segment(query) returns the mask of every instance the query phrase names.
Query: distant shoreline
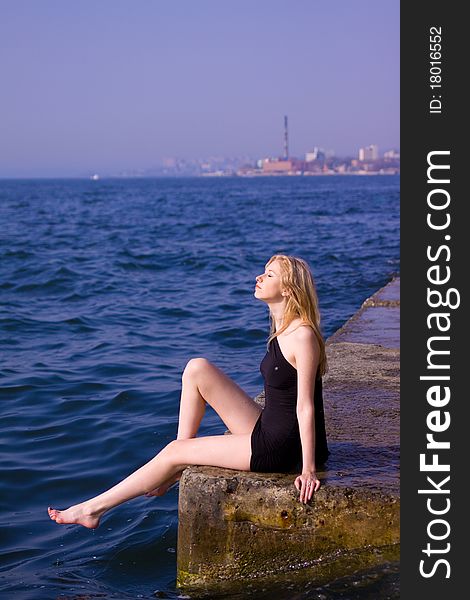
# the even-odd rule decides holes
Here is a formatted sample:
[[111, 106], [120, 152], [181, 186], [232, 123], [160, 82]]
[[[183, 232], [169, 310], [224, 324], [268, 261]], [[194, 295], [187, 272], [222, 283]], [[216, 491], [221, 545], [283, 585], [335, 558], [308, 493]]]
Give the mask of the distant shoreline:
[[238, 178], [243, 179], [281, 177], [290, 178], [294, 177], [331, 176], [339, 177], [344, 176], [400, 176], [400, 172], [393, 173], [375, 172], [355, 172], [339, 173], [334, 172], [330, 173], [308, 173], [300, 174], [294, 173], [290, 174], [284, 173], [274, 174], [276, 173], [244, 174], [217, 174], [211, 173], [179, 175], [174, 174], [168, 175], [163, 174], [147, 175], [101, 175], [98, 180], [92, 180], [90, 176], [86, 175], [62, 175], [54, 176], [48, 175], [42, 176], [38, 175], [34, 176], [0, 176], [0, 181], [63, 180], [72, 180], [89, 181], [96, 185], [100, 182], [111, 180], [125, 180], [136, 179], [140, 180], [149, 179], [189, 179], [212, 178]]
[[396, 175], [400, 175], [400, 171], [394, 172], [372, 171], [363, 171], [359, 172], [314, 172], [292, 173], [266, 173], [262, 172], [258, 173], [255, 172], [251, 173], [228, 174], [220, 173], [203, 173], [195, 177], [240, 177], [244, 178], [251, 177], [300, 177], [323, 176], [352, 176], [389, 175], [395, 176]]

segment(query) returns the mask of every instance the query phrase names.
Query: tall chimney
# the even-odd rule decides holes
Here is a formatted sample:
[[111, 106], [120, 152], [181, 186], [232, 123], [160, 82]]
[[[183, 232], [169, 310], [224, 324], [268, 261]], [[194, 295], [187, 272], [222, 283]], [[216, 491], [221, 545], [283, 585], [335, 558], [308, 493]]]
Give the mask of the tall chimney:
[[288, 149], [288, 119], [287, 115], [285, 116], [284, 117], [284, 160], [288, 160], [289, 156]]

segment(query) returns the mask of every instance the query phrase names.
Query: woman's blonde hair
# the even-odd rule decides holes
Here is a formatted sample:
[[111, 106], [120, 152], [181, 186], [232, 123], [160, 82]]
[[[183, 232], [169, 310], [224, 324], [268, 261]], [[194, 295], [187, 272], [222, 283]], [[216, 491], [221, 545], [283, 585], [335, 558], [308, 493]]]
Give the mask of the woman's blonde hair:
[[323, 376], [327, 369], [327, 362], [325, 345], [320, 326], [320, 314], [319, 305], [314, 278], [308, 265], [303, 259], [285, 255], [273, 255], [267, 263], [266, 268], [274, 261], [278, 261], [280, 265], [281, 288], [288, 292], [282, 327], [276, 331], [273, 318], [270, 313], [271, 326], [268, 344], [285, 330], [295, 318], [300, 318], [303, 324], [310, 326], [313, 330], [319, 344], [320, 352], [318, 371], [319, 376]]

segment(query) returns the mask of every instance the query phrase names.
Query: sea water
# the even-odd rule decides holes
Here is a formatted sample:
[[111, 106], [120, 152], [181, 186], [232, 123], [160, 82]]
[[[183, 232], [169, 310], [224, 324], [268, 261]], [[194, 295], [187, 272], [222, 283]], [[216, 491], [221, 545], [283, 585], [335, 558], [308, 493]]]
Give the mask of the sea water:
[[[327, 338], [357, 310], [363, 301], [399, 272], [399, 178], [395, 176], [323, 176], [315, 177], [108, 179], [98, 180], [0, 180], [0, 322], [1, 508], [0, 591], [5, 598], [38, 599], [176, 597], [177, 487], [161, 498], [139, 498], [107, 513], [96, 531], [76, 526], [58, 526], [48, 519], [47, 505], [64, 508], [103, 491], [151, 458], [176, 436], [182, 371], [189, 358], [203, 355], [220, 367], [253, 397], [262, 389], [259, 363], [264, 354], [269, 325], [266, 305], [253, 297], [255, 278], [272, 254], [283, 253], [304, 257], [312, 267], [320, 301], [323, 333]], [[398, 580], [396, 564], [386, 569], [363, 573], [323, 585], [275, 590], [275, 598], [397, 598]], [[199, 435], [221, 434], [227, 428], [211, 408], [207, 409]], [[273, 597], [269, 589], [258, 588], [256, 593]]]

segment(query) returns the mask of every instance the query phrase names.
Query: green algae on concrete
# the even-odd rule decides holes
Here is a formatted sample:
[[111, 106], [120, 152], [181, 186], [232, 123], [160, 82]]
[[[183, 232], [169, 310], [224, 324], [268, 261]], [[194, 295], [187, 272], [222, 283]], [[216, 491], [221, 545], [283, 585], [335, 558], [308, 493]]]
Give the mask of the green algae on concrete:
[[[356, 593], [365, 585], [370, 595], [370, 586], [378, 583], [393, 574], [396, 588], [398, 584], [397, 578], [399, 567], [397, 560], [397, 545], [378, 547], [336, 553], [330, 557], [320, 559], [293, 569], [281, 572], [265, 573], [257, 577], [255, 575], [249, 578], [218, 580], [208, 580], [191, 585], [192, 576], [182, 573], [181, 581], [186, 581], [179, 587], [184, 587], [184, 592], [191, 598], [218, 598], [229, 597], [234, 600], [245, 600], [251, 597], [266, 600], [289, 597], [286, 592], [291, 590], [291, 598], [300, 597], [295, 591], [302, 590], [302, 597], [310, 597], [309, 592], [315, 591], [315, 598], [327, 597], [320, 594], [321, 586], [328, 586], [329, 592], [353, 589]], [[395, 594], [387, 597], [399, 597]]]
[[[398, 542], [398, 500], [382, 493], [345, 487], [324, 486], [307, 506], [299, 502], [292, 475], [274, 474], [250, 474], [212, 467], [192, 467], [190, 473], [185, 471], [180, 484], [178, 555], [178, 584], [183, 585], [194, 585], [222, 579], [252, 578], [305, 567], [320, 559], [327, 559], [340, 550], [356, 550], [373, 546], [388, 546]], [[197, 489], [204, 489], [204, 494], [197, 493]], [[181, 546], [189, 550], [181, 553]]]
[[[399, 552], [399, 344], [398, 330], [399, 279], [395, 279], [364, 302], [361, 309], [326, 342], [330, 369], [324, 379], [324, 399], [327, 430], [331, 455], [323, 472], [318, 472], [323, 485], [306, 506], [298, 501], [299, 494], [293, 484], [296, 474], [264, 474], [202, 466], [186, 468], [180, 481], [177, 571], [177, 585], [184, 588], [206, 586], [219, 581], [235, 581], [262, 578], [315, 566], [316, 571], [334, 573], [338, 577], [348, 572], [347, 554], [355, 555], [349, 567], [359, 568], [384, 561], [383, 548], [397, 561]], [[376, 310], [392, 311], [380, 331]], [[263, 404], [262, 394], [256, 400]]]

